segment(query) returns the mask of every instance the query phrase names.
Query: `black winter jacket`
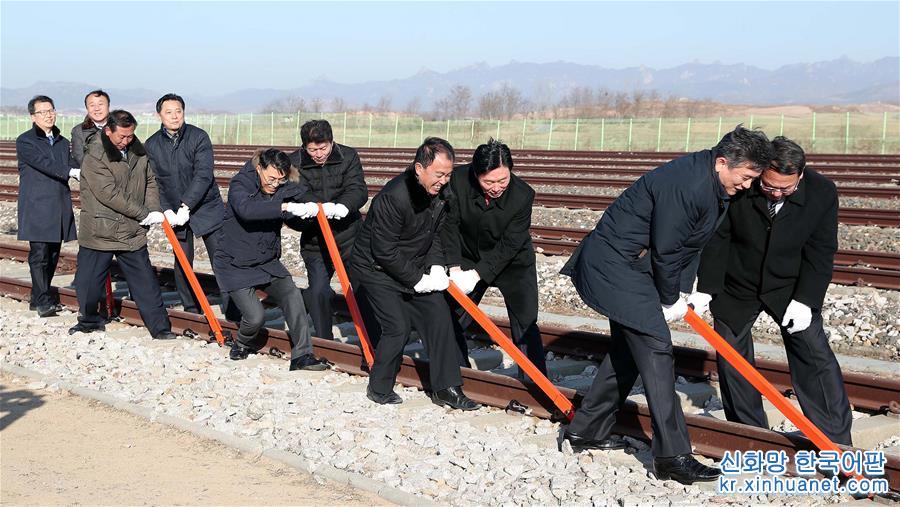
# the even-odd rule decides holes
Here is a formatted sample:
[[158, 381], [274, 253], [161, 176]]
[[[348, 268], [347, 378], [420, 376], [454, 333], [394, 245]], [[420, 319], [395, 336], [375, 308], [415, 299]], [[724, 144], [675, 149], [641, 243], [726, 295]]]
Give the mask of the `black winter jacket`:
[[18, 136], [16, 140], [16, 156], [18, 164], [19, 184], [17, 211], [17, 239], [26, 241], [58, 243], [77, 239], [70, 189], [68, 182], [71, 164], [68, 139], [60, 135], [59, 129], [54, 126], [52, 132], [54, 143], [52, 148], [44, 131], [33, 124], [32, 128]]
[[[185, 123], [179, 131], [174, 141], [166, 133], [163, 127], [147, 139], [144, 145], [151, 159], [151, 167], [155, 172], [159, 188], [160, 204], [163, 210], [171, 210], [177, 212], [183, 202], [190, 208], [190, 219], [187, 225], [196, 236], [203, 236], [221, 228], [224, 215], [224, 204], [214, 174], [214, 165], [212, 144], [206, 132], [199, 128]], [[186, 232], [186, 227], [177, 227], [176, 232], [182, 240]]]
[[717, 221], [726, 208], [728, 198], [715, 171], [715, 158], [710, 150], [705, 150], [678, 158], [645, 174], [621, 194], [604, 213], [594, 230], [585, 237], [561, 272], [573, 278], [573, 283], [586, 304], [611, 319], [642, 332], [659, 336], [668, 336], [669, 332], [661, 310], [661, 304], [674, 304], [679, 296], [679, 291], [690, 292], [693, 282], [700, 251], [713, 234]]
[[261, 192], [255, 161], [250, 161], [231, 179], [224, 221], [219, 232], [219, 246], [215, 254], [214, 271], [221, 291], [228, 291], [257, 286], [267, 283], [274, 277], [286, 277], [291, 275], [280, 261], [281, 251], [281, 231], [283, 225], [299, 230], [302, 221], [281, 210], [281, 203], [295, 201], [307, 189], [295, 182], [284, 183], [272, 196]]
[[354, 244], [351, 257], [351, 272], [355, 279], [363, 283], [377, 283], [411, 294], [415, 285], [432, 265], [446, 265], [440, 232], [445, 216], [445, 200], [443, 195], [431, 196], [418, 182], [414, 171], [408, 170], [389, 181], [374, 198]]
[[491, 200], [490, 204], [486, 204], [485, 195], [479, 185], [470, 163], [454, 169], [449, 184], [447, 217], [441, 234], [448, 267], [457, 265], [465, 269], [475, 269], [482, 280], [489, 284], [508, 268], [535, 266], [535, 256], [530, 233], [531, 217], [535, 191], [516, 174], [511, 174], [509, 185], [499, 199]]
[[814, 309], [821, 309], [826, 291], [832, 276], [834, 256], [837, 249], [838, 209], [838, 195], [835, 185], [824, 176], [807, 169], [796, 191], [787, 198], [772, 222], [768, 214], [768, 199], [759, 189], [758, 182], [750, 189], [733, 200], [727, 216], [703, 252], [699, 270], [698, 291], [716, 295], [725, 294], [730, 297], [715, 297], [711, 304], [713, 315], [732, 326], [743, 325], [758, 308], [757, 301], [765, 304], [781, 321], [789, 300], [794, 299]]
[[[353, 242], [358, 233], [361, 216], [359, 210], [368, 201], [368, 192], [361, 163], [357, 151], [350, 147], [334, 143], [333, 150], [324, 164], [320, 166], [314, 162], [311, 156], [302, 148], [290, 154], [291, 163], [299, 169], [300, 181], [307, 189], [298, 202], [341, 203], [349, 209], [349, 215], [339, 220], [328, 220], [342, 256], [349, 256]], [[324, 241], [317, 219], [304, 223], [304, 229], [301, 238], [301, 250], [307, 253], [322, 253], [325, 249]]]

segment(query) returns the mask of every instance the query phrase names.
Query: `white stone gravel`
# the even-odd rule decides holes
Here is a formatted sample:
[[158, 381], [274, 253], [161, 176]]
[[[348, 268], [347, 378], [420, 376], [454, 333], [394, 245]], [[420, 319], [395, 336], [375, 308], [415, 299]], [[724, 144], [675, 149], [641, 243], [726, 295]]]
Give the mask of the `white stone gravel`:
[[[742, 505], [747, 502], [807, 505], [843, 500], [837, 496], [800, 498], [717, 496], [711, 485], [689, 486], [649, 478], [644, 464], [649, 458], [646, 444], [634, 442], [633, 456], [621, 451], [572, 454], [570, 450], [556, 451], [555, 443], [560, 427], [546, 420], [506, 415], [494, 408], [473, 413], [452, 412], [434, 405], [415, 389], [398, 389], [406, 403], [394, 406], [378, 406], [364, 398], [365, 379], [336, 372], [289, 372], [285, 361], [257, 356], [242, 362], [229, 361], [224, 349], [199, 341], [152, 342], [143, 331], [116, 323], [103, 333], [65, 335], [75, 317], [69, 312], [47, 320], [27, 311], [27, 304], [0, 297], [0, 356], [3, 362], [37, 371], [50, 377], [108, 394], [163, 414], [183, 418], [227, 434], [254, 440], [264, 448], [276, 448], [302, 457], [315, 466], [328, 464], [342, 470], [359, 473], [405, 491], [453, 505], [521, 504], [584, 505], [667, 505], [687, 503], [712, 503]], [[57, 384], [34, 385], [34, 389], [58, 389]]]

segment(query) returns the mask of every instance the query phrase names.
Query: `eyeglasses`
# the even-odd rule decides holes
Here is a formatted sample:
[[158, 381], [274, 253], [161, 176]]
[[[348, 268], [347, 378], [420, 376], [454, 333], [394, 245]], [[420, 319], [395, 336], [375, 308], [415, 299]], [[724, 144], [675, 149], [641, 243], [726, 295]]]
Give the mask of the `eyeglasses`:
[[55, 109], [48, 109], [50, 110], [39, 111], [35, 111], [35, 112], [31, 114], [34, 115], [44, 117], [55, 115], [56, 113]]
[[266, 184], [271, 185], [279, 186], [284, 184], [288, 180], [285, 178], [277, 178], [266, 176], [265, 179]]
[[327, 145], [322, 147], [316, 148], [305, 147], [305, 150], [311, 155], [322, 153], [324, 153], [331, 149], [331, 142]]
[[799, 188], [800, 181], [791, 187], [785, 188], [771, 187], [764, 184], [760, 180], [759, 185], [763, 191], [771, 193], [779, 193], [785, 196], [789, 195], [795, 192]]

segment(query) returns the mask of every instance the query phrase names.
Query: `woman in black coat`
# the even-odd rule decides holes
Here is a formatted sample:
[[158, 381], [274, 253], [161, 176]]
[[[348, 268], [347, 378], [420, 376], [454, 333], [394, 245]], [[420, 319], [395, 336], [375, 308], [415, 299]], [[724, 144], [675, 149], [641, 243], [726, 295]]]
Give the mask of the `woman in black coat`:
[[[535, 193], [529, 185], [512, 173], [513, 161], [508, 146], [492, 139], [476, 148], [471, 163], [455, 169], [449, 183], [448, 215], [442, 230], [442, 238], [451, 279], [478, 304], [488, 287], [497, 287], [503, 295], [509, 317], [513, 340], [542, 372], [546, 373], [544, 350], [537, 322], [538, 307], [536, 261], [530, 234], [531, 216]], [[460, 346], [462, 363], [467, 364], [467, 348], [463, 333], [473, 320], [453, 302], [460, 320], [456, 321], [457, 341]]]
[[[302, 202], [322, 203], [342, 259], [346, 265], [361, 222], [360, 208], [367, 202], [368, 193], [359, 156], [353, 148], [334, 143], [331, 125], [326, 120], [314, 120], [303, 124], [300, 134], [303, 146], [290, 155], [293, 165], [299, 169], [301, 181], [307, 189], [298, 199]], [[309, 288], [302, 292], [318, 337], [333, 340], [331, 299], [333, 295], [330, 282], [335, 270], [322, 233], [316, 219], [306, 223], [301, 236], [301, 256], [304, 261], [309, 281]]]

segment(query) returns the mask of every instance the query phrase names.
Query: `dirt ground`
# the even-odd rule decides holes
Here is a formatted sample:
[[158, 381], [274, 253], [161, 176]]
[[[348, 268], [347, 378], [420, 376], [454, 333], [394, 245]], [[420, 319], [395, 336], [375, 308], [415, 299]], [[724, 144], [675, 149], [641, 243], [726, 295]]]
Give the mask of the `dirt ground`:
[[386, 501], [370, 493], [330, 482], [320, 484], [311, 476], [263, 457], [250, 456], [217, 443], [110, 408], [103, 404], [64, 392], [33, 391], [27, 388], [29, 382], [3, 373], [0, 377], [0, 504], [5, 506], [77, 504], [108, 505], [389, 505]]

